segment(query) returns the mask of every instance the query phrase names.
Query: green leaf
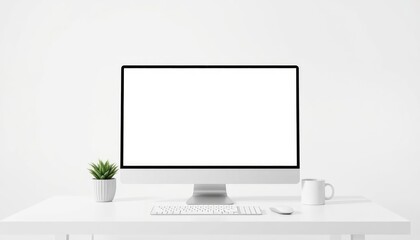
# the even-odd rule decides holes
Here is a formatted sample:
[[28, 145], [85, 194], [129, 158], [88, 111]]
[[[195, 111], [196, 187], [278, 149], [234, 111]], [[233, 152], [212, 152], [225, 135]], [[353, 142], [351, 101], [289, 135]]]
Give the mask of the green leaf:
[[109, 172], [110, 171], [106, 171], [101, 177], [101, 179], [109, 179], [107, 177]]
[[95, 172], [99, 172], [99, 169], [97, 165], [93, 163], [90, 163], [90, 165]]
[[110, 163], [109, 160], [103, 161], [100, 159], [99, 158], [97, 163], [92, 163], [88, 164], [92, 167], [89, 169], [88, 169], [91, 174], [97, 179], [111, 179], [116, 174], [119, 169], [118, 165], [114, 163]]
[[90, 172], [94, 177], [94, 178], [99, 179], [99, 177], [97, 173], [91, 169], [89, 170]]

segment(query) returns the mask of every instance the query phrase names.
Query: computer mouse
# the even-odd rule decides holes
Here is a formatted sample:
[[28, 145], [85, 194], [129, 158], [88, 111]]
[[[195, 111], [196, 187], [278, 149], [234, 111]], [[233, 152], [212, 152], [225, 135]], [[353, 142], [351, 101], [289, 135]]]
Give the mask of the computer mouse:
[[293, 208], [286, 206], [278, 206], [274, 207], [271, 207], [270, 210], [276, 213], [285, 215], [289, 215], [293, 213], [294, 212]]

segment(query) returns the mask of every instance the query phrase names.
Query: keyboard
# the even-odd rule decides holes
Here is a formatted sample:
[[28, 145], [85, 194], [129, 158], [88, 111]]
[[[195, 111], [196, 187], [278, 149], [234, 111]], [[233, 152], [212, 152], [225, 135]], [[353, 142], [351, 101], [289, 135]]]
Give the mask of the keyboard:
[[154, 206], [151, 211], [150, 215], [262, 215], [262, 212], [259, 206], [247, 206], [225, 205], [181, 205], [177, 206], [173, 205], [163, 205], [159, 206]]

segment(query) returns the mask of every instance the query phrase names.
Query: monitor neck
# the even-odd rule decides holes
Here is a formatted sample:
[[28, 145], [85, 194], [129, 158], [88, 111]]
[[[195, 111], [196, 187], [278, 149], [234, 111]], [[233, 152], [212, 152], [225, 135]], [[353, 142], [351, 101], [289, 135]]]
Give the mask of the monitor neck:
[[190, 205], [230, 205], [234, 203], [227, 195], [226, 186], [226, 184], [194, 184], [193, 196], [187, 200], [187, 204]]

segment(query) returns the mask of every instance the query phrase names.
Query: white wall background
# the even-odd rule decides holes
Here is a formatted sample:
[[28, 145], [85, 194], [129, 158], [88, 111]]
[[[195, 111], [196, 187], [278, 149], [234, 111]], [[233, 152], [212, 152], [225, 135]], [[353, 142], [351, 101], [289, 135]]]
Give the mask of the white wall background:
[[[392, 238], [404, 239], [420, 239], [420, 179], [418, 175], [420, 168], [420, 1], [267, 1], [263, 0], [167, 1], [154, 0], [146, 1], [58, 1], [2, 0], [0, 7], [0, 218], [52, 195], [63, 194], [91, 194], [90, 178], [86, 170], [87, 163], [101, 157], [119, 161], [119, 93], [120, 65], [128, 64], [299, 64], [301, 73], [302, 177], [323, 177], [336, 185], [338, 195], [363, 195], [412, 220], [412, 235]], [[247, 190], [251, 194], [271, 193], [275, 190], [284, 195], [299, 193], [299, 186], [253, 186]], [[140, 195], [147, 186], [123, 186], [129, 192]], [[244, 190], [244, 186], [236, 186], [232, 191]], [[374, 236], [369, 239], [392, 239]], [[177, 186], [186, 190], [192, 186]]]

